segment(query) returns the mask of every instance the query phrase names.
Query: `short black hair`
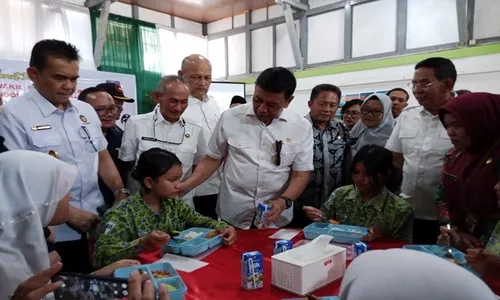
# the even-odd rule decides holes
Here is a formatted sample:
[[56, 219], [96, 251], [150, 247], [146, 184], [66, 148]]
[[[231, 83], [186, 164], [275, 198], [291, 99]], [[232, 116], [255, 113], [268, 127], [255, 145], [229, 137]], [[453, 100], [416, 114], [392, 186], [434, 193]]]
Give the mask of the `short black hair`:
[[285, 68], [281, 67], [273, 67], [265, 70], [259, 75], [255, 83], [258, 86], [267, 92], [272, 93], [284, 93], [286, 100], [287, 100], [292, 96], [295, 91], [297, 83], [296, 79], [292, 72]]
[[232, 98], [232, 99], [230, 103], [230, 105], [237, 104], [246, 104], [247, 102], [242, 96], [236, 95]]
[[450, 79], [454, 84], [457, 79], [457, 72], [455, 66], [452, 61], [446, 58], [438, 57], [433, 57], [423, 60], [416, 64], [415, 69], [416, 70], [420, 68], [429, 68], [434, 70], [434, 74], [436, 78], [440, 81], [444, 81]]
[[363, 103], [363, 100], [359, 99], [351, 99], [344, 104], [341, 109], [341, 115], [343, 115], [344, 114], [346, 110], [355, 105], [360, 105], [360, 107]]
[[340, 88], [334, 85], [330, 84], [320, 84], [318, 85], [317, 85], [312, 89], [310, 97], [310, 101], [314, 101], [319, 95], [323, 91], [335, 93], [338, 97], [338, 103], [340, 103], [340, 101], [342, 94]]
[[473, 93], [469, 90], [463, 89], [459, 90], [456, 90], [455, 92], [456, 96], [460, 96], [464, 94]]
[[385, 94], [388, 96], [390, 96], [391, 93], [396, 91], [400, 91], [404, 93], [406, 96], [406, 101], [408, 101], [410, 97], [409, 93], [404, 89], [402, 88], [394, 88], [392, 89]]
[[351, 167], [351, 174], [354, 174], [355, 166], [359, 163], [363, 163], [364, 166], [369, 177], [373, 180], [374, 188], [380, 188], [384, 186], [390, 191], [396, 194], [398, 193], [401, 181], [396, 168], [393, 163], [391, 152], [383, 147], [376, 145], [365, 145], [357, 152], [353, 159]]
[[81, 58], [79, 54], [79, 50], [73, 45], [64, 41], [52, 39], [48, 39], [46, 40], [42, 40], [36, 43], [32, 49], [29, 65], [31, 67], [41, 70], [46, 66], [48, 56], [65, 59], [70, 62], [76, 61], [80, 62]]
[[154, 180], [168, 172], [173, 166], [182, 164], [178, 157], [173, 153], [169, 151], [155, 147], [157, 148], [152, 148], [142, 153], [139, 158], [136, 166], [131, 174], [132, 178], [138, 181], [145, 192], [149, 192], [149, 189], [145, 186], [144, 181], [148, 177]]
[[94, 93], [101, 92], [106, 92], [106, 91], [100, 88], [94, 87], [90, 87], [81, 91], [78, 97], [78, 101], [79, 100], [86, 102], [87, 100], [87, 96]]

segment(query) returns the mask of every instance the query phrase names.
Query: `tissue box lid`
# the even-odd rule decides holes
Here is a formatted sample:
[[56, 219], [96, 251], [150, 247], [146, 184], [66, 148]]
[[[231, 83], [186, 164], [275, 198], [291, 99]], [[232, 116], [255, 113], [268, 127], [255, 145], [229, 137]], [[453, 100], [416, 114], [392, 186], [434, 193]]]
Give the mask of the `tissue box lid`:
[[272, 256], [272, 259], [282, 261], [293, 265], [302, 266], [306, 266], [313, 263], [323, 260], [336, 255], [343, 252], [345, 253], [347, 249], [333, 245], [329, 245], [324, 249], [326, 250], [324, 254], [312, 260], [308, 261], [301, 261], [297, 260], [293, 257], [298, 251], [300, 254], [300, 247], [284, 252]]

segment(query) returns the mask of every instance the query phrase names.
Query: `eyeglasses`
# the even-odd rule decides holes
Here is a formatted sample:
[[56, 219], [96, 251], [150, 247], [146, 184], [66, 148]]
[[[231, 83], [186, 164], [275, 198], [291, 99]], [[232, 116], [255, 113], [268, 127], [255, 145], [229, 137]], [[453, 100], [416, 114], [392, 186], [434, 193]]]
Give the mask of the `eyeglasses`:
[[281, 162], [281, 154], [283, 143], [281, 140], [277, 141], [273, 144], [272, 145], [273, 151], [277, 153], [276, 154], [272, 156], [271, 160], [276, 166], [280, 166]]
[[155, 142], [159, 142], [167, 144], [176, 145], [180, 145], [183, 143], [185, 135], [185, 126], [184, 121], [182, 121], [182, 125], [183, 131], [182, 136], [180, 141], [171, 141], [161, 140], [156, 138], [156, 125], [158, 109], [155, 109], [155, 111], [153, 115], [153, 130], [152, 128], [153, 133], [153, 137], [141, 137], [141, 140]]
[[343, 115], [345, 116], [349, 116], [356, 117], [360, 115], [361, 113], [357, 111], [348, 111], [348, 110], [344, 112]]
[[384, 113], [383, 112], [382, 110], [371, 110], [367, 108], [363, 108], [362, 107], [361, 112], [364, 116], [367, 116], [371, 114], [372, 116], [377, 117]]
[[113, 105], [113, 106], [101, 108], [96, 109], [97, 114], [102, 117], [107, 115], [110, 114], [117, 116], [123, 109], [120, 107]]
[[95, 144], [87, 128], [87, 127], [82, 125], [78, 130], [78, 132], [81, 138], [85, 140], [85, 144], [88, 151], [93, 152], [98, 152], [97, 146]]
[[423, 89], [427, 89], [435, 83], [437, 82], [435, 81], [429, 83], [415, 82], [409, 82], [407, 85], [413, 89], [418, 88]]

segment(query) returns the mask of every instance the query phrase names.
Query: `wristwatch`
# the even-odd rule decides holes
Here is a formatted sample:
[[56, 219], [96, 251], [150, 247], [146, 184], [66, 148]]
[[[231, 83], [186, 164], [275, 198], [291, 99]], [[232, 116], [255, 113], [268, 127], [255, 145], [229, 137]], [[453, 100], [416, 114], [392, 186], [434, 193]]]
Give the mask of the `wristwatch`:
[[290, 197], [283, 196], [282, 196], [278, 199], [283, 199], [285, 201], [286, 205], [286, 209], [288, 209], [292, 206], [293, 202], [294, 201], [289, 198]]
[[127, 197], [131, 195], [130, 190], [125, 188], [121, 188], [123, 189], [117, 189], [119, 190], [115, 191], [114, 196], [117, 196], [119, 194], [126, 195]]

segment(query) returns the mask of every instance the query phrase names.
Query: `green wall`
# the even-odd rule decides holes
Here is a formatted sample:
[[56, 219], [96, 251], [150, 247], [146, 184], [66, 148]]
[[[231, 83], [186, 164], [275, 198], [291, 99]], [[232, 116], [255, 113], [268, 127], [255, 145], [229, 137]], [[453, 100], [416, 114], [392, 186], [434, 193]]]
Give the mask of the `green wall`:
[[[437, 56], [453, 59], [492, 54], [500, 53], [500, 43], [485, 45], [464, 47], [451, 50], [438, 51], [394, 57], [365, 61], [334, 65], [333, 65], [300, 71], [296, 71], [295, 74], [296, 78], [303, 78], [328, 75], [374, 69], [412, 64], [415, 64], [428, 57]], [[256, 77], [240, 78], [234, 81], [249, 84], [254, 84]]]

